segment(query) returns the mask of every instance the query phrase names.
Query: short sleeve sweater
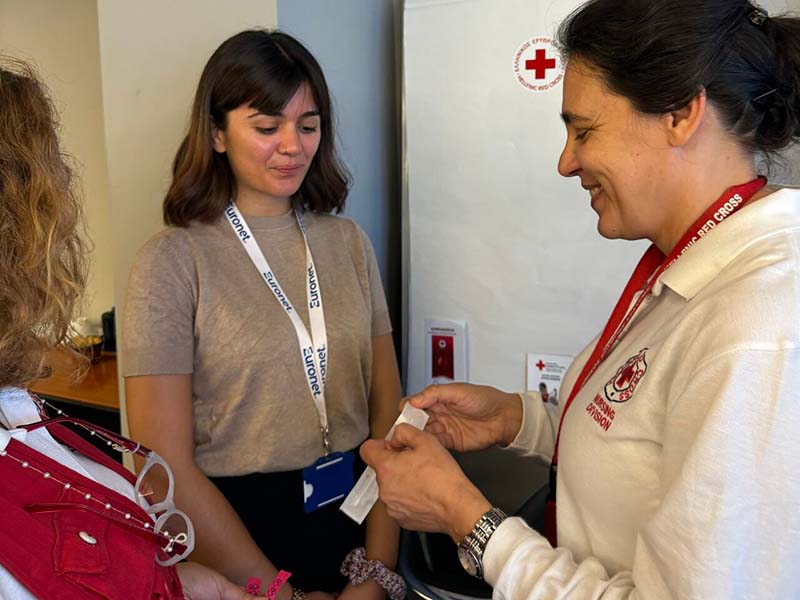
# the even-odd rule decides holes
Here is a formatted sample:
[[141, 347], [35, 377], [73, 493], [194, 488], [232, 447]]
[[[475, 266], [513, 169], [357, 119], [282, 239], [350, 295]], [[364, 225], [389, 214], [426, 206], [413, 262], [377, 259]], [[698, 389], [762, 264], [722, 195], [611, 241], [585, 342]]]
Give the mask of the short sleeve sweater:
[[[211, 224], [193, 223], [184, 228], [167, 228], [150, 239], [137, 254], [129, 279], [122, 337], [124, 375], [192, 374], [193, 424], [196, 463], [208, 476], [230, 476], [304, 468], [320, 456], [322, 448], [318, 417], [304, 375], [296, 333], [287, 315], [263, 281], [224, 216]], [[326, 399], [331, 441], [335, 452], [353, 448], [367, 437], [369, 429], [368, 408], [372, 363], [372, 338], [392, 331], [374, 251], [364, 232], [353, 221], [333, 215], [305, 214], [309, 246], [315, 262], [323, 300], [329, 350]], [[277, 217], [247, 217], [247, 221], [275, 275], [303, 321], [309, 329], [306, 301], [305, 246], [293, 212]]]

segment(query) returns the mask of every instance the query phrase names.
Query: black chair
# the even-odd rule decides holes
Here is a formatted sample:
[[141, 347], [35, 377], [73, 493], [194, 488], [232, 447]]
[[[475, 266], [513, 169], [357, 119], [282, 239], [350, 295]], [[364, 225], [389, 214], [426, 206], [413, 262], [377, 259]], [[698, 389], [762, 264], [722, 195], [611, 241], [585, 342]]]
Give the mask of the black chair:
[[[398, 561], [398, 573], [406, 579], [409, 600], [423, 599], [432, 600], [450, 600], [455, 597], [490, 598], [492, 594], [492, 588], [481, 580], [469, 576], [459, 564], [456, 549], [450, 537], [443, 534], [431, 534], [402, 530]], [[521, 517], [536, 531], [543, 533], [545, 508], [549, 485], [545, 484], [524, 502], [514, 514]]]

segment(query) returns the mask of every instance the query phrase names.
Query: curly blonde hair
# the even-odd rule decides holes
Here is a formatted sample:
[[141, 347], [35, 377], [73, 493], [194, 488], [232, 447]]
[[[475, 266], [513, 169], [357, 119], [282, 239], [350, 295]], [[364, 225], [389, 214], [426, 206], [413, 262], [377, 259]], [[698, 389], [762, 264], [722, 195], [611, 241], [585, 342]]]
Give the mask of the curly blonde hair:
[[0, 57], [0, 386], [24, 385], [46, 374], [45, 353], [66, 338], [74, 311], [83, 291], [87, 273], [81, 202], [73, 187], [73, 171], [59, 145], [57, 116], [47, 90], [31, 66], [16, 59]]

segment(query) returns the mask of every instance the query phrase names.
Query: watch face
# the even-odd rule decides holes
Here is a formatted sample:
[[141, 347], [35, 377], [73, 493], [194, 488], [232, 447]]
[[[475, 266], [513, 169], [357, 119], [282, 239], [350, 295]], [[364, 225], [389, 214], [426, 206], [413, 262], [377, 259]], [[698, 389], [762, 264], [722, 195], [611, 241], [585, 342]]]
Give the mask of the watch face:
[[464, 548], [458, 546], [458, 557], [462, 566], [469, 575], [477, 577], [478, 575], [478, 562], [471, 552]]

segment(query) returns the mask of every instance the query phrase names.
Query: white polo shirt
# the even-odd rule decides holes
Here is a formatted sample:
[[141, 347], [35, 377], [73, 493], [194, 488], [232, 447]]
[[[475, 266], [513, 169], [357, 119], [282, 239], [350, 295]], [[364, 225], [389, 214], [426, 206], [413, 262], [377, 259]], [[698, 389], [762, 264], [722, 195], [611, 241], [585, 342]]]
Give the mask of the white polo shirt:
[[[554, 549], [518, 517], [506, 520], [491, 538], [484, 556], [485, 576], [499, 598], [743, 598], [800, 598], [800, 386], [800, 190], [783, 189], [742, 208], [708, 233], [663, 274], [617, 344], [576, 397], [565, 419], [559, 453], [558, 492], [558, 549]], [[533, 392], [523, 397], [526, 416], [512, 449], [550, 459], [559, 415]], [[575, 360], [561, 389], [570, 390], [596, 339]]]

